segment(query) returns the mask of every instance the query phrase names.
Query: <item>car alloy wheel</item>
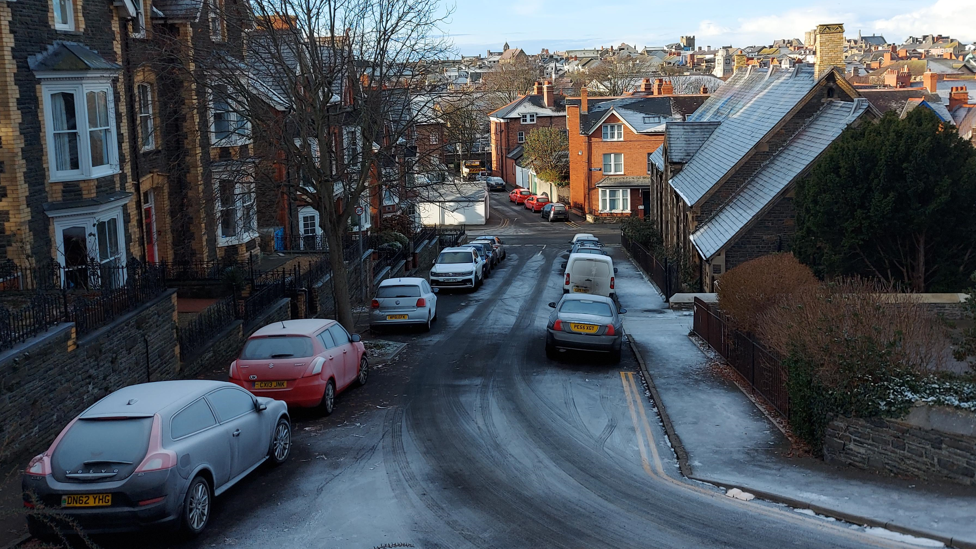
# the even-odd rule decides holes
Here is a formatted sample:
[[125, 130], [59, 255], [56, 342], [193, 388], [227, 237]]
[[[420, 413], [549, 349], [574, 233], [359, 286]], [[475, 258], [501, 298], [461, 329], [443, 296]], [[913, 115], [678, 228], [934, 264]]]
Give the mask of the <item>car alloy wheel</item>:
[[184, 523], [187, 533], [193, 536], [197, 535], [202, 532], [206, 526], [210, 516], [212, 499], [209, 484], [205, 478], [199, 476], [194, 478], [188, 490], [184, 507]]
[[327, 416], [334, 412], [335, 386], [333, 379], [329, 379], [325, 388], [320, 406], [322, 413]]
[[430, 312], [428, 312], [428, 316], [424, 329], [425, 332], [429, 332], [431, 330], [432, 326], [432, 316]]
[[272, 449], [271, 456], [273, 464], [278, 465], [284, 462], [290, 454], [291, 444], [291, 429], [289, 421], [283, 417], [279, 419], [272, 437]]
[[367, 358], [363, 356], [360, 363], [359, 368], [359, 373], [357, 379], [357, 381], [360, 386], [365, 385], [368, 379], [369, 372], [369, 368]]

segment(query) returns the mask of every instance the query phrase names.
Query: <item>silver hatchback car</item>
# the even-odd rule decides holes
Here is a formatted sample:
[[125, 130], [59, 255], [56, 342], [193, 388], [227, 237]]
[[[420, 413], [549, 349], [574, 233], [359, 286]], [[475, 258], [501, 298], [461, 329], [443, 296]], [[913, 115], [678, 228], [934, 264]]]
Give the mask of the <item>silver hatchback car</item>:
[[86, 534], [137, 530], [150, 527], [182, 528], [190, 536], [203, 531], [211, 517], [213, 500], [267, 460], [278, 465], [289, 457], [291, 446], [291, 424], [284, 401], [258, 397], [235, 385], [219, 381], [186, 380], [148, 383], [126, 387], [108, 395], [73, 419], [45, 452], [32, 459], [22, 479], [24, 506], [39, 512], [28, 514], [28, 527], [34, 537], [50, 537], [56, 530], [71, 533], [75, 524]]
[[370, 316], [370, 328], [374, 331], [383, 327], [397, 325], [413, 325], [420, 326], [426, 331], [430, 331], [432, 322], [437, 318], [436, 295], [437, 289], [431, 287], [425, 279], [408, 277], [384, 280], [377, 289], [375, 297], [372, 301]]
[[624, 308], [619, 309], [611, 298], [597, 295], [581, 294], [565, 294], [558, 303], [554, 302], [548, 304], [555, 310], [551, 314], [547, 325], [546, 354], [548, 358], [555, 359], [562, 350], [583, 350], [609, 353], [613, 363], [620, 361], [623, 329], [621, 315], [627, 312]]

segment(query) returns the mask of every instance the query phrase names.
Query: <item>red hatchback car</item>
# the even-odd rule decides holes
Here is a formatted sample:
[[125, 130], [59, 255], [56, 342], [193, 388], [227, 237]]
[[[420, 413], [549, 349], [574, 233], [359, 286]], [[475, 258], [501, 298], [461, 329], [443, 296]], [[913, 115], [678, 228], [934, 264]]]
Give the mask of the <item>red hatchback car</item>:
[[526, 208], [534, 212], [540, 212], [545, 205], [550, 202], [549, 198], [545, 196], [530, 196], [525, 202]]
[[527, 189], [517, 189], [512, 193], [515, 204], [524, 204], [525, 200], [533, 194]]
[[325, 319], [301, 319], [273, 323], [261, 328], [249, 337], [238, 358], [230, 365], [229, 380], [256, 395], [282, 400], [292, 407], [319, 407], [327, 415], [333, 411], [335, 396], [354, 384], [363, 385], [368, 380], [368, 364], [365, 348], [358, 335], [348, 333], [337, 321]]

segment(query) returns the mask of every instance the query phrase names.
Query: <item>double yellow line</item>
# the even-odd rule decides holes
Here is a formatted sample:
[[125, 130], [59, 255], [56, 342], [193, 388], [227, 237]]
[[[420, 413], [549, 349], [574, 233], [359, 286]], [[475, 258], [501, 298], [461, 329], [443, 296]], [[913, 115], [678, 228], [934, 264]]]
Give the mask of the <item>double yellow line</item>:
[[886, 540], [856, 531], [819, 519], [803, 517], [793, 512], [733, 499], [721, 493], [675, 479], [666, 473], [654, 437], [643, 402], [643, 393], [639, 389], [635, 372], [619, 372], [637, 439], [643, 469], [653, 480], [665, 482], [681, 490], [693, 492], [721, 504], [739, 507], [748, 506], [749, 511], [763, 516], [797, 525], [818, 528], [826, 533], [839, 536], [860, 544], [878, 547], [917, 547], [910, 545]]

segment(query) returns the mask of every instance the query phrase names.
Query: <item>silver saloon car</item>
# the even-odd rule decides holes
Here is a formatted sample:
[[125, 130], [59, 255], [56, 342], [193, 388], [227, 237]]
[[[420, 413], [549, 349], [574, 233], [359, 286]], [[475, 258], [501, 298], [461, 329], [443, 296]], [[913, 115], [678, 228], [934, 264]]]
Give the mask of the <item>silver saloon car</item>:
[[385, 279], [377, 289], [376, 293], [371, 305], [370, 320], [370, 328], [374, 331], [387, 326], [404, 325], [411, 325], [420, 326], [426, 331], [430, 331], [432, 322], [437, 318], [436, 302], [437, 298], [436, 294], [437, 289], [431, 287], [424, 278], [407, 278]]
[[620, 315], [626, 313], [625, 309], [618, 309], [615, 302], [609, 297], [584, 294], [565, 294], [559, 302], [549, 304], [554, 310], [550, 315], [547, 326], [546, 354], [549, 359], [557, 358], [561, 351], [572, 350], [579, 350], [609, 353], [612, 363], [620, 362], [623, 327]]
[[43, 538], [54, 534], [53, 529], [72, 533], [74, 523], [86, 534], [127, 531], [159, 527], [181, 530], [193, 536], [204, 530], [212, 514], [214, 499], [267, 460], [278, 465], [288, 458], [291, 447], [291, 424], [284, 401], [258, 397], [231, 383], [200, 380], [150, 382], [126, 387], [108, 395], [74, 418], [47, 449], [31, 461], [22, 478], [24, 506], [57, 512], [28, 514], [28, 526], [32, 535]]

